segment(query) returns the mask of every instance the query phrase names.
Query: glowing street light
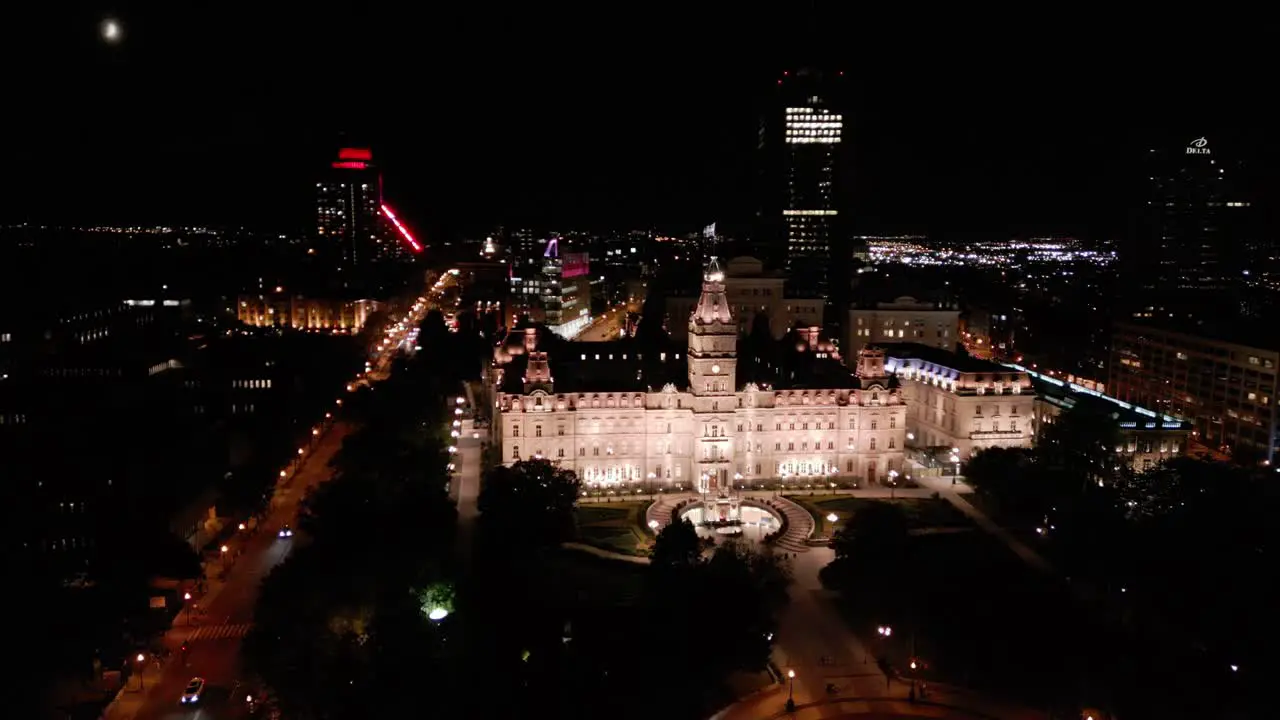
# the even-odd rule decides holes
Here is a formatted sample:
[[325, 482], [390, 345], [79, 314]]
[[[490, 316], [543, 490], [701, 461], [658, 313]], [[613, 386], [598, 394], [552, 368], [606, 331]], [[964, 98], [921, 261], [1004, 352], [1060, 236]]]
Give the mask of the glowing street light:
[[836, 513], [832, 512], [826, 516], [826, 520], [834, 525], [838, 521], [839, 517]]
[[656, 533], [660, 524], [657, 520], [650, 520], [648, 523], [648, 527]]
[[435, 622], [439, 622], [449, 615], [449, 611], [440, 607], [435, 607], [428, 614], [428, 619]]
[[281, 470], [279, 473], [279, 477], [283, 478], [287, 476], [287, 474], [286, 470]]

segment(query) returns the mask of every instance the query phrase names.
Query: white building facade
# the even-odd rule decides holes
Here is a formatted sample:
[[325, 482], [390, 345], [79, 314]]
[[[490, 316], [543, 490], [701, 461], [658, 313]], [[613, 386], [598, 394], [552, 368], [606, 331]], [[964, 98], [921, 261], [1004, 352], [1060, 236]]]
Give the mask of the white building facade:
[[885, 345], [889, 368], [901, 382], [908, 409], [907, 422], [910, 443], [913, 448], [958, 448], [960, 457], [966, 459], [974, 452], [990, 447], [1032, 447], [1035, 438], [1034, 407], [1036, 395], [1029, 375], [1025, 372], [986, 361], [911, 343]]
[[[864, 349], [857, 364], [857, 380], [846, 387], [779, 389], [751, 384], [736, 386], [738, 329], [725, 288], [725, 276], [714, 258], [704, 277], [702, 292], [688, 320], [687, 386], [679, 389], [674, 382], [640, 391], [590, 391], [558, 392], [548, 354], [529, 346], [519, 392], [494, 392], [494, 434], [504, 464], [541, 456], [572, 470], [587, 484], [660, 483], [708, 492], [739, 484], [776, 480], [878, 483], [903, 470], [907, 407], [895, 380], [886, 373], [884, 352]], [[502, 367], [495, 381], [503, 387]]]

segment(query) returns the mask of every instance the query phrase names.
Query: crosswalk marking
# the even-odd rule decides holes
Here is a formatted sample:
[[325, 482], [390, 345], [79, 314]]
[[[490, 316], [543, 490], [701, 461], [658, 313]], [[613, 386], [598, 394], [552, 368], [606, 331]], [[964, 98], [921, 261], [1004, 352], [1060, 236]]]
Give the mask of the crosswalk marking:
[[196, 628], [188, 637], [188, 641], [221, 639], [230, 638], [243, 638], [253, 624], [249, 623], [235, 624], [213, 625]]

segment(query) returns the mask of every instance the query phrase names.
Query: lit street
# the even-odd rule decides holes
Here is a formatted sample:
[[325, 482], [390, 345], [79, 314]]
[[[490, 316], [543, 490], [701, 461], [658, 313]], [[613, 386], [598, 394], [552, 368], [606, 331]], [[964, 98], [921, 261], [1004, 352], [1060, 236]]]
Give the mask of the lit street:
[[[134, 714], [110, 714], [111, 718], [133, 717], [142, 720], [165, 718], [228, 718], [244, 716], [247, 690], [237, 687], [241, 641], [251, 622], [261, 580], [288, 555], [293, 544], [306, 541], [303, 537], [279, 538], [275, 535], [284, 524], [294, 524], [300, 500], [308, 489], [330, 477], [328, 463], [350, 429], [346, 424], [338, 423], [328, 432], [323, 434], [295, 477], [278, 489], [269, 514], [255, 531], [247, 531], [228, 543], [228, 555], [240, 555], [229, 560], [226, 582], [211, 581], [211, 599], [189, 620], [184, 610], [164, 640], [171, 655], [157, 683], [146, 685], [145, 702]], [[199, 708], [182, 708], [179, 699], [188, 681], [195, 676], [206, 678], [208, 687]], [[185, 638], [189, 648], [186, 658], [182, 658], [181, 645]], [[210, 575], [217, 575], [217, 562], [210, 566]], [[119, 703], [121, 710], [126, 710], [132, 703]], [[137, 679], [133, 677], [131, 687], [136, 688]]]
[[[307, 541], [302, 535], [282, 538], [276, 535], [283, 526], [295, 527], [299, 504], [312, 487], [332, 477], [329, 462], [352, 427], [338, 421], [306, 448], [296, 472], [281, 478], [264, 519], [228, 540], [223, 560], [212, 560], [207, 566], [209, 582], [207, 596], [192, 597], [193, 612], [182, 611], [162, 642], [171, 655], [158, 673], [154, 662], [148, 662], [144, 688], [139, 688], [136, 675], [105, 715], [109, 720], [177, 718], [228, 718], [248, 716], [248, 699], [258, 689], [243, 685], [239, 654], [241, 642], [253, 622], [253, 612], [262, 580], [287, 557], [294, 544]], [[417, 328], [433, 303], [420, 300], [400, 322], [392, 323], [371, 353], [364, 376], [374, 381], [386, 377], [396, 354], [411, 351]], [[208, 685], [198, 705], [183, 707], [179, 701], [187, 684], [194, 677], [203, 677]], [[479, 465], [478, 441], [469, 439], [472, 474]], [[473, 516], [479, 479], [474, 480], [469, 491]], [[355, 382], [347, 390], [355, 391]]]
[[580, 333], [576, 339], [580, 341], [597, 342], [619, 339], [621, 330], [625, 325], [627, 311], [625, 302], [607, 311], [597, 318]]

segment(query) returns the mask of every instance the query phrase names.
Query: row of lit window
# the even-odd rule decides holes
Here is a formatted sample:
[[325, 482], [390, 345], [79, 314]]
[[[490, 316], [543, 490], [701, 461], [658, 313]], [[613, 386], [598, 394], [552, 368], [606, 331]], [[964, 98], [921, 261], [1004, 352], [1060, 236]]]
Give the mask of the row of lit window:
[[809, 122], [793, 122], [789, 120], [787, 124], [787, 129], [789, 133], [794, 129], [842, 129], [843, 123], [837, 118], [833, 121]]
[[827, 137], [838, 136], [841, 134], [838, 127], [826, 127], [814, 129], [794, 129], [788, 128], [786, 135], [788, 139], [796, 137]]
[[840, 144], [841, 138], [837, 136], [835, 137], [789, 137], [785, 140], [789, 144]]

